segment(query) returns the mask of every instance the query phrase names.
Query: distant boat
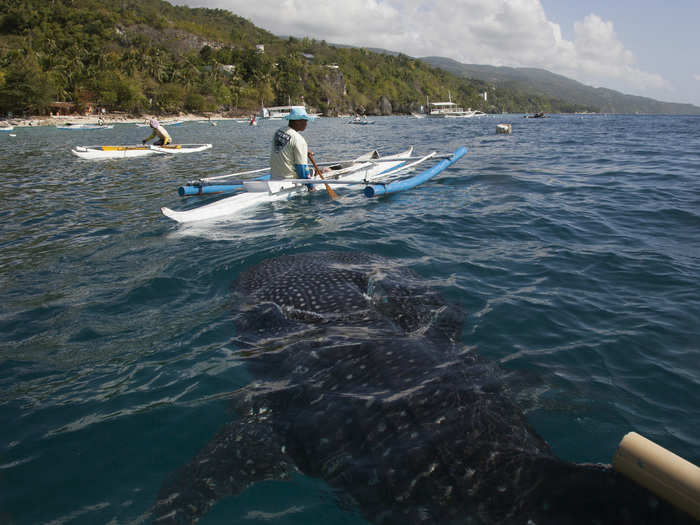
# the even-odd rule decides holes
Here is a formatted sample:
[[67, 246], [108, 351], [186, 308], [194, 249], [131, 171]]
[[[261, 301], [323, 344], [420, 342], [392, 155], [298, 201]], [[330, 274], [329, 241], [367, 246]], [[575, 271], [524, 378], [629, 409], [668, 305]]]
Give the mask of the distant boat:
[[468, 118], [474, 116], [474, 111], [470, 110], [465, 110], [449, 100], [448, 102], [433, 102], [429, 104], [429, 112], [426, 116], [430, 118]]
[[546, 116], [543, 112], [539, 112], [532, 115], [526, 115], [522, 118], [549, 118], [549, 116]]
[[448, 91], [448, 102], [428, 102], [428, 113], [425, 115], [430, 118], [472, 118], [470, 117], [485, 115], [483, 112], [477, 111], [470, 108], [466, 110], [455, 103], [451, 101], [451, 95]]
[[292, 106], [286, 106], [266, 107], [262, 106], [259, 116], [260, 118], [270, 120], [281, 120], [285, 118], [290, 113]]
[[[172, 120], [170, 121], [161, 121], [158, 123], [162, 126], [178, 126], [184, 124], [184, 120]], [[136, 126], [141, 127], [146, 127], [150, 126], [150, 123], [146, 122], [147, 123], [136, 123]]]
[[64, 125], [56, 126], [57, 129], [68, 130], [85, 130], [108, 129], [113, 129], [115, 125], [93, 124], [78, 124], [68, 123]]
[[365, 125], [374, 124], [374, 121], [368, 120], [366, 116], [360, 117], [359, 116], [347, 122], [349, 123], [347, 124], [352, 124]]
[[7, 125], [9, 126], [4, 126], [0, 127], [0, 132], [9, 132], [13, 131], [14, 127], [11, 125]]
[[[284, 119], [290, 112], [293, 107], [303, 107], [306, 111], [306, 107], [301, 105], [296, 106], [288, 105], [287, 106], [265, 107], [263, 105], [258, 115], [259, 118], [267, 120], [280, 120]], [[317, 118], [321, 116], [316, 113], [307, 112], [309, 116]]]

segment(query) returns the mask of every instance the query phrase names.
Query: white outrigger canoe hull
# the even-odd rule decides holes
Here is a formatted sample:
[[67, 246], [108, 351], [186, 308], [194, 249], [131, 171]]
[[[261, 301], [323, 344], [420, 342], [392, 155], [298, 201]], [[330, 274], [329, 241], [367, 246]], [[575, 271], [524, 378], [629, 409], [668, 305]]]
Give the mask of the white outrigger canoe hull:
[[109, 146], [77, 146], [70, 151], [74, 155], [84, 159], [108, 159], [131, 158], [141, 157], [156, 154], [179, 154], [200, 152], [211, 148], [212, 144], [194, 144], [172, 145], [165, 146], [145, 145]]
[[[232, 215], [262, 203], [289, 199], [299, 195], [309, 193], [306, 184], [296, 181], [274, 180], [270, 181], [260, 180], [243, 181], [244, 191], [209, 204], [183, 211], [176, 211], [166, 207], [161, 208], [161, 212], [167, 217], [181, 223], [210, 220]], [[413, 147], [392, 156], [381, 157], [382, 163], [371, 161], [379, 158], [379, 154], [375, 151], [355, 159], [350, 166], [323, 174], [324, 178], [333, 184], [334, 188], [346, 186], [342, 182], [355, 183], [365, 181], [369, 182], [376, 180], [378, 176], [392, 169], [406, 163], [405, 158], [411, 156]], [[315, 190], [325, 191], [324, 183], [314, 183]], [[395, 157], [397, 161], [390, 161]]]
[[[163, 127], [172, 126], [178, 126], [184, 124], [185, 120], [178, 120], [176, 121], [160, 121], [160, 125], [165, 126]], [[137, 128], [138, 127], [148, 127], [151, 125], [148, 123], [136, 123]]]
[[109, 125], [87, 124], [75, 124], [71, 125], [60, 125], [56, 126], [56, 129], [67, 130], [96, 130], [113, 129], [115, 125]]

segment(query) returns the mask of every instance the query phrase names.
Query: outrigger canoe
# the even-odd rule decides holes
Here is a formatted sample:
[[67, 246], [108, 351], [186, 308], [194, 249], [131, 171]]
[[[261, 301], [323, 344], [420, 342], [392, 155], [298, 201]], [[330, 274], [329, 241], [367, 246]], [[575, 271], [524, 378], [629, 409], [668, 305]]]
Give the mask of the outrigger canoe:
[[57, 129], [66, 130], [88, 130], [109, 129], [113, 129], [115, 125], [84, 124], [68, 124], [64, 125], [60, 125], [56, 126]]
[[[178, 126], [183, 125], [185, 121], [183, 120], [178, 120], [176, 121], [160, 121], [160, 124], [165, 127], [168, 126], [172, 127], [173, 126]], [[141, 127], [147, 127], [151, 125], [147, 122], [145, 123], [136, 123], [136, 126]]]
[[180, 154], [200, 152], [211, 148], [212, 144], [171, 144], [166, 146], [144, 145], [102, 146], [77, 146], [71, 150], [71, 153], [83, 159], [104, 159], [127, 158], [141, 157], [156, 154]]
[[[421, 157], [412, 157], [413, 147], [403, 152], [381, 158], [376, 150], [349, 161], [330, 163], [330, 171], [324, 173], [323, 178], [270, 180], [268, 174], [254, 179], [232, 180], [219, 180], [220, 176], [189, 183], [178, 190], [181, 195], [188, 195], [236, 191], [234, 194], [211, 203], [183, 211], [176, 211], [166, 207], [161, 208], [161, 212], [167, 217], [181, 223], [209, 220], [229, 216], [263, 203], [289, 199], [296, 196], [308, 193], [307, 185], [312, 185], [320, 194], [326, 185], [340, 188], [357, 185], [364, 186], [363, 192], [365, 196], [370, 197], [403, 191], [414, 187], [432, 178], [466, 154], [466, 148], [462, 147], [450, 155], [437, 155], [433, 152]], [[409, 170], [431, 159], [443, 159], [432, 167], [412, 177], [399, 178]], [[251, 174], [268, 170], [262, 169], [224, 176], [231, 177]]]

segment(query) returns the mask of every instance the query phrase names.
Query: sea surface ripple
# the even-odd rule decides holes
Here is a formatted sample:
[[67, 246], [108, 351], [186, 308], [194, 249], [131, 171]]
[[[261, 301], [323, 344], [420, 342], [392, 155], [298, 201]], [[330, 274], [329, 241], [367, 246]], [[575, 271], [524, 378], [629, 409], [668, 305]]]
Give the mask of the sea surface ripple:
[[[375, 149], [387, 155], [413, 145], [418, 153], [450, 153], [465, 144], [469, 154], [433, 180], [406, 193], [369, 201], [357, 191], [342, 190], [340, 201], [329, 201], [324, 192], [263, 206], [246, 215], [210, 224], [180, 226], [163, 217], [158, 208], [191, 206], [196, 198], [180, 199], [175, 188], [187, 180], [264, 167], [276, 122], [253, 127], [231, 121], [188, 123], [171, 129], [177, 143], [213, 143], [213, 149], [200, 154], [97, 162], [77, 159], [68, 152], [73, 145], [138, 143], [148, 132], [131, 124], [117, 124], [113, 130], [65, 131], [52, 128], [21, 128], [0, 137], [0, 287], [3, 303], [0, 313], [0, 523], [21, 524], [143, 523], [165, 476], [187, 461], [231, 417], [229, 397], [250, 379], [233, 343], [231, 284], [241, 271], [269, 256], [320, 249], [365, 250], [402, 261], [468, 312], [461, 343], [502, 364], [529, 420], [559, 455], [573, 461], [608, 462], [624, 433], [635, 430], [698, 465], [700, 460], [700, 117], [556, 115], [546, 119], [524, 119], [518, 114], [469, 119], [437, 120], [378, 116], [372, 126], [347, 125], [345, 119], [319, 119], [304, 132], [318, 160], [345, 159]], [[290, 483], [265, 482], [221, 503], [201, 523], [366, 523], [320, 481], [297, 475]], [[513, 135], [495, 135], [496, 123], [513, 123]]]

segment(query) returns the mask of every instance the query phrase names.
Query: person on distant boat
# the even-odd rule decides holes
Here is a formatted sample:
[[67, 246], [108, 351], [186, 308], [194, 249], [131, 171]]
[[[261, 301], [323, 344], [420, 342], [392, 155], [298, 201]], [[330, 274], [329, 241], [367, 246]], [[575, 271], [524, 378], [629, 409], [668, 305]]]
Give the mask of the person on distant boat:
[[169, 144], [173, 141], [172, 140], [169, 134], [159, 122], [155, 119], [150, 119], [149, 124], [153, 131], [151, 135], [142, 141], [143, 145], [144, 144], [157, 136], [160, 138], [152, 145], [161, 146]]
[[[289, 121], [288, 126], [280, 128], [275, 134], [272, 141], [270, 164], [271, 170], [271, 179], [278, 180], [289, 178], [310, 178], [312, 168], [308, 163], [308, 158], [313, 155], [308, 149], [307, 143], [301, 134], [306, 128], [308, 121], [315, 120], [313, 116], [307, 114], [304, 106], [293, 106], [285, 118]], [[313, 185], [309, 184], [309, 190], [313, 190]]]

